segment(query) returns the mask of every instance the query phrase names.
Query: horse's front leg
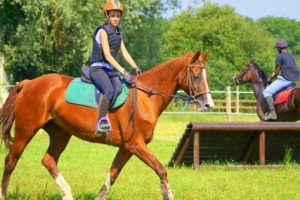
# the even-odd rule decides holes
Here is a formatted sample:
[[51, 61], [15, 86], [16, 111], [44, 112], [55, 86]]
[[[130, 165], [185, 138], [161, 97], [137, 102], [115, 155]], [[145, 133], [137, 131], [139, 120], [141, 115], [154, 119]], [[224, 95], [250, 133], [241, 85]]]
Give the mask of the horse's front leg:
[[163, 166], [158, 160], [152, 153], [144, 142], [145, 141], [141, 141], [137, 142], [135, 140], [134, 144], [128, 149], [131, 149], [132, 153], [135, 155], [146, 164], [152, 168], [156, 173], [159, 177], [161, 182], [161, 187], [163, 195], [164, 200], [173, 200], [174, 198], [173, 194], [168, 183], [167, 176], [167, 172], [165, 168]]
[[123, 167], [131, 157], [132, 155], [133, 154], [129, 152], [121, 148], [120, 148], [115, 157], [113, 162], [109, 173], [105, 182], [100, 190], [100, 191], [98, 195], [95, 199], [96, 200], [101, 200], [105, 199], [107, 192], [108, 194], [109, 189], [113, 184], [118, 176]]

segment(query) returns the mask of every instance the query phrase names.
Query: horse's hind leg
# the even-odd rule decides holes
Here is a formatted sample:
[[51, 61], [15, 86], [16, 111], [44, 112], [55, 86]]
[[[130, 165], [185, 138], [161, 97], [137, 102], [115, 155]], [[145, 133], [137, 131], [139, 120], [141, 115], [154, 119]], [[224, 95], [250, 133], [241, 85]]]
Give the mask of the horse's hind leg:
[[22, 154], [26, 146], [30, 141], [36, 132], [37, 131], [27, 131], [30, 129], [19, 128], [19, 127], [16, 123], [15, 133], [15, 137], [11, 148], [7, 156], [6, 156], [4, 169], [3, 174], [0, 191], [0, 199], [1, 199], [5, 198], [10, 178], [10, 177], [16, 166], [18, 161]]
[[132, 155], [132, 153], [120, 148], [115, 157], [111, 167], [110, 172], [107, 177], [107, 178], [100, 191], [98, 195], [95, 199], [96, 200], [103, 200], [108, 192], [110, 187], [112, 186], [116, 179], [123, 167], [131, 157]]
[[58, 160], [62, 152], [63, 152], [67, 145], [71, 137], [71, 135], [58, 126], [53, 123], [49, 124], [47, 124], [47, 125], [44, 129], [49, 135], [50, 139], [50, 143], [46, 153], [43, 158], [42, 160], [42, 164], [44, 165], [51, 175], [55, 180], [57, 184], [60, 188], [63, 193], [63, 199], [66, 200], [73, 200], [71, 189], [71, 188], [59, 171], [57, 167]]

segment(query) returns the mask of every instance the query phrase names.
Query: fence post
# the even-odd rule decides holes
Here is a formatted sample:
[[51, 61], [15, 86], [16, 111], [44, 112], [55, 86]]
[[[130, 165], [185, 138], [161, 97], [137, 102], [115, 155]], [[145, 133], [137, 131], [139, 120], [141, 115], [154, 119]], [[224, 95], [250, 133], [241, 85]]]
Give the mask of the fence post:
[[226, 86], [226, 120], [229, 122], [231, 122], [231, 113], [232, 115], [231, 110], [231, 91], [230, 86]]
[[239, 97], [240, 99], [239, 92], [239, 85], [237, 85], [236, 88], [236, 114], [239, 114]]

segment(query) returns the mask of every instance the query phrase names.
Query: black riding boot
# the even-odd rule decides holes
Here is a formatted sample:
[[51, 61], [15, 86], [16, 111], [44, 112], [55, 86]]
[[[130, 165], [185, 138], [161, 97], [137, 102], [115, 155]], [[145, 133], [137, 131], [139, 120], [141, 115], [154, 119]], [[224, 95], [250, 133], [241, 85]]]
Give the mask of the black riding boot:
[[270, 96], [269, 96], [265, 98], [269, 112], [268, 111], [265, 115], [265, 119], [266, 121], [273, 120], [277, 120], [277, 116], [274, 105], [273, 104], [273, 98]]
[[96, 135], [99, 136], [103, 134], [104, 133], [111, 131], [111, 127], [110, 122], [107, 116], [106, 116], [110, 105], [110, 101], [103, 95], [101, 95], [99, 101], [99, 118], [96, 129]]

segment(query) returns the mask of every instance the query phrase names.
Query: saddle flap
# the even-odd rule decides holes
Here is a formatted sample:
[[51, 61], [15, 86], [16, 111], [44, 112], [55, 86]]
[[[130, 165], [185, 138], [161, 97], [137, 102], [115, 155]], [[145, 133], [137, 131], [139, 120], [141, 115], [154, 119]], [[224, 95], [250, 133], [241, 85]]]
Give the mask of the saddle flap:
[[81, 75], [81, 80], [84, 82], [91, 83], [90, 72], [89, 73], [90, 68], [85, 66], [81, 68], [82, 76]]
[[[94, 108], [98, 108], [98, 105], [97, 100], [99, 97], [100, 93], [97, 94], [95, 86], [92, 84], [87, 83], [82, 81], [81, 78], [75, 78], [69, 85], [66, 92], [65, 97], [66, 102], [73, 104], [75, 104]], [[110, 109], [114, 109], [120, 107], [126, 100], [128, 96], [128, 87], [125, 80], [121, 77], [121, 81], [119, 85], [117, 86], [116, 91], [116, 96], [115, 101], [111, 102]]]
[[295, 87], [291, 87], [293, 88], [290, 88], [286, 90], [282, 91], [276, 95], [275, 99], [273, 104], [276, 105], [278, 105], [286, 102], [291, 92], [295, 89], [297, 88]]

